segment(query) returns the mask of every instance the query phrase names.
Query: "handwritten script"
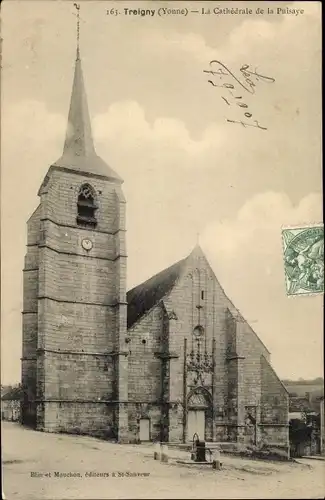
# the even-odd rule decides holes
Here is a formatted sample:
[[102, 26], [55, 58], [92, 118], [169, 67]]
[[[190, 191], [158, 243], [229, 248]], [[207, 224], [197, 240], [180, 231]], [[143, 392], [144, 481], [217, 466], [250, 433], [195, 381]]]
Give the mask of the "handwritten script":
[[227, 122], [240, 124], [245, 127], [255, 127], [263, 130], [267, 130], [267, 128], [263, 126], [254, 118], [252, 113], [250, 112], [248, 104], [244, 102], [245, 98], [243, 97], [249, 94], [254, 95], [258, 82], [266, 83], [270, 84], [275, 82], [274, 78], [263, 75], [257, 72], [257, 69], [254, 70], [247, 64], [242, 65], [237, 76], [221, 62], [213, 59], [209, 64], [210, 68], [211, 69], [202, 71], [212, 76], [214, 78], [207, 80], [213, 87], [217, 87], [227, 91], [226, 98], [223, 94], [221, 97], [229, 107], [237, 106], [242, 109], [244, 115], [242, 120], [233, 120], [226, 118]]

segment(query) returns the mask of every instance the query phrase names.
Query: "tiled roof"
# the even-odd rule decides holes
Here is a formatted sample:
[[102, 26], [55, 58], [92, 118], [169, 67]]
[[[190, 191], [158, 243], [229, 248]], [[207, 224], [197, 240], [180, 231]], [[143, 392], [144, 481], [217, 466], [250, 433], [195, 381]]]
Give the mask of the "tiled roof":
[[181, 272], [183, 265], [187, 258], [181, 260], [164, 270], [127, 292], [128, 312], [127, 317], [128, 329], [165, 296], [172, 288], [176, 282]]
[[8, 390], [1, 398], [3, 400], [20, 400], [22, 396], [22, 388], [20, 387], [15, 387], [13, 388]]

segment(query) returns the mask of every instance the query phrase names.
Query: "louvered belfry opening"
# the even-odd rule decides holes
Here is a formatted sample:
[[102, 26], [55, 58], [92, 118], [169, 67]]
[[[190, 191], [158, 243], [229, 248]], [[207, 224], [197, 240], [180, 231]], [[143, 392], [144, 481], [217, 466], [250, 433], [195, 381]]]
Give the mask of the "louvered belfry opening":
[[89, 225], [93, 227], [97, 225], [96, 212], [97, 208], [98, 208], [95, 202], [95, 197], [92, 188], [87, 184], [81, 187], [79, 192], [77, 206], [77, 223], [83, 225]]

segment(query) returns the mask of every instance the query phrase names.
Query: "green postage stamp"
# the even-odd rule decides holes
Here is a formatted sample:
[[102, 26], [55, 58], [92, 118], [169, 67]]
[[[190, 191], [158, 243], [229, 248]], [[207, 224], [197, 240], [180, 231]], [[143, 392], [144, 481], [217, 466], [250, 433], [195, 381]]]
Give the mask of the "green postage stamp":
[[323, 225], [317, 225], [306, 227], [295, 227], [283, 228], [282, 232], [285, 272], [287, 295], [319, 294], [324, 292], [324, 229]]

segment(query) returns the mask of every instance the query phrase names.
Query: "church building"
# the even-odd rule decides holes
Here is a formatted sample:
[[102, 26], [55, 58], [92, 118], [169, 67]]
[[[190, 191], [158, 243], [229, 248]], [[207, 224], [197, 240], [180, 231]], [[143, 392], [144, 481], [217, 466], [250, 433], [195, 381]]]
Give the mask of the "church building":
[[22, 372], [22, 423], [42, 431], [90, 434], [123, 442], [139, 442], [157, 440], [169, 442], [189, 442], [197, 432], [200, 439], [208, 441], [229, 441], [288, 449], [288, 393], [270, 365], [270, 353], [226, 295], [201, 249], [198, 245], [183, 259], [126, 293], [126, 236], [125, 217], [126, 205], [120, 176], [95, 153], [80, 56], [78, 48], [76, 60], [67, 129], [62, 156], [50, 166], [38, 193], [41, 202], [27, 222], [27, 248], [24, 267], [24, 277]]

